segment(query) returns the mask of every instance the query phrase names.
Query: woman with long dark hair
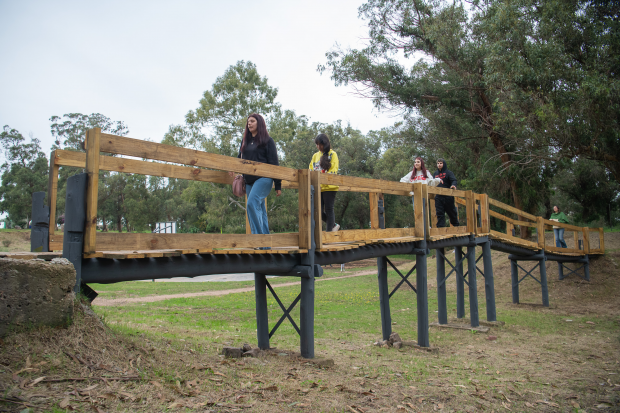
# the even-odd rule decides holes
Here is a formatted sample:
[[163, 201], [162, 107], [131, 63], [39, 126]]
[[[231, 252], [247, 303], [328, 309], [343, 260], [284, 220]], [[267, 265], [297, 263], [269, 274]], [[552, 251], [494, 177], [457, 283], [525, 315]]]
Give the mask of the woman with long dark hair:
[[436, 186], [440, 180], [433, 178], [433, 175], [425, 167], [424, 160], [420, 157], [416, 157], [414, 162], [414, 166], [412, 170], [400, 180], [400, 182], [411, 183], [420, 183], [427, 184], [431, 186]]
[[[315, 143], [318, 150], [313, 156], [308, 169], [326, 173], [337, 174], [339, 166], [338, 157], [335, 151], [331, 150], [331, 145], [327, 134], [319, 134], [315, 139]], [[335, 221], [335, 213], [334, 208], [335, 198], [339, 188], [338, 186], [321, 184], [321, 200], [322, 220], [326, 222], [327, 231], [338, 231], [340, 227]]]
[[[265, 163], [275, 165], [279, 165], [277, 150], [274, 140], [269, 136], [263, 116], [253, 112], [247, 119], [246, 126], [241, 146], [238, 157], [247, 160]], [[281, 196], [281, 180], [244, 174], [243, 176], [246, 186], [247, 201], [246, 208], [252, 234], [270, 234], [269, 229], [267, 213], [264, 199], [269, 195], [273, 185], [275, 186], [276, 196]]]

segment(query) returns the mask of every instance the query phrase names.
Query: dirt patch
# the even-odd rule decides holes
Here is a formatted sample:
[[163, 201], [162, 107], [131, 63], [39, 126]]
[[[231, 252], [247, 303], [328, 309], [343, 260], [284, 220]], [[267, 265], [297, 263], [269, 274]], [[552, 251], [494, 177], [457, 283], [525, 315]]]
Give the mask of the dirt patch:
[[[30, 242], [30, 230], [8, 230], [4, 231], [0, 231], [0, 250], [7, 252], [30, 251], [31, 247]], [[5, 246], [6, 243], [10, 243], [8, 247]]]

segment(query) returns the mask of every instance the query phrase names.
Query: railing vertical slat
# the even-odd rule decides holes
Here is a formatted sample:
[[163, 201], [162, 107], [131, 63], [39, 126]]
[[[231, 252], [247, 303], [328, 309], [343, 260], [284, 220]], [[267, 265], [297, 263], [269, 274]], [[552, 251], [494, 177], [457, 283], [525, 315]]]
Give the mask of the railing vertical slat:
[[298, 178], [299, 188], [298, 192], [299, 214], [299, 247], [303, 249], [311, 249], [311, 216], [310, 218], [311, 210], [311, 193], [310, 170], [306, 169], [300, 169], [298, 172]]
[[379, 215], [378, 206], [379, 194], [374, 192], [369, 192], [369, 201], [370, 215], [371, 229], [380, 229], [379, 220]]
[[414, 191], [414, 205], [415, 227], [415, 237], [425, 237], [424, 224], [424, 217], [423, 213], [424, 209], [423, 206], [424, 198], [423, 189], [424, 185], [420, 183], [413, 183]]
[[97, 215], [98, 199], [99, 158], [100, 150], [100, 144], [101, 128], [93, 128], [88, 131], [86, 135], [86, 172], [88, 176], [88, 183], [86, 197], [86, 217], [84, 239], [84, 253], [95, 253], [96, 243]]
[[600, 228], [598, 229], [599, 233], [599, 243], [601, 251], [604, 255], [605, 250], [604, 245], [604, 228]]
[[475, 233], [476, 229], [476, 221], [475, 204], [474, 195], [472, 191], [467, 191], [466, 200], [466, 215], [467, 223], [466, 221], [467, 228], [467, 232]]
[[481, 223], [482, 233], [487, 234], [490, 232], [490, 226], [489, 203], [489, 198], [487, 194], [481, 194], [480, 198], [481, 210]]
[[589, 227], [583, 227], [583, 235], [584, 253], [589, 255], [590, 249], [589, 243], [590, 245], [589, 238]]
[[538, 246], [540, 249], [544, 249], [545, 247], [544, 223], [544, 218], [542, 217], [537, 217], [537, 224]]

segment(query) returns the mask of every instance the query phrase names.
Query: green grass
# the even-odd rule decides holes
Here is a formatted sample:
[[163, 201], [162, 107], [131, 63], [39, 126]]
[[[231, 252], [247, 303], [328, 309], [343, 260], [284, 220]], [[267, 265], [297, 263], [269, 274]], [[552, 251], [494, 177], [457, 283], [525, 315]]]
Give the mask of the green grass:
[[[97, 312], [129, 334], [154, 329], [164, 332], [164, 337], [182, 339], [199, 343], [207, 337], [236, 344], [247, 342], [252, 343], [256, 340], [255, 301], [254, 292], [216, 296], [172, 299], [158, 302], [133, 304], [120, 307], [95, 307]], [[316, 283], [315, 314], [315, 332], [317, 350], [321, 351], [322, 339], [352, 341], [368, 343], [381, 337], [381, 324], [377, 279], [375, 274]], [[565, 322], [566, 316], [524, 308], [516, 308], [509, 312], [503, 311], [500, 318], [514, 329], [525, 328], [535, 335], [565, 334], [574, 329], [575, 324], [596, 321], [597, 330], [614, 330], [614, 320], [603, 321], [592, 317], [571, 317], [573, 323]], [[393, 328], [401, 334], [404, 339], [412, 340], [417, 338], [417, 322], [416, 295], [410, 290], [400, 289], [390, 300]], [[136, 293], [145, 295], [155, 287], [165, 287], [167, 294], [178, 293], [202, 287], [195, 284], [209, 284], [204, 289], [227, 289], [242, 285], [246, 286], [254, 283], [223, 283], [129, 283]], [[288, 320], [280, 326], [273, 341], [289, 348], [295, 348], [298, 344], [298, 336]], [[289, 305], [300, 291], [298, 286], [276, 288], [276, 292], [285, 306]], [[435, 344], [453, 340], [460, 332], [431, 330], [431, 341]], [[275, 299], [268, 293], [271, 329], [282, 313]], [[437, 302], [435, 289], [430, 289], [429, 294], [429, 317], [431, 322], [436, 321]], [[448, 317], [455, 318], [456, 299], [455, 294], [448, 292]], [[486, 319], [485, 295], [478, 293], [480, 320]], [[400, 278], [394, 271], [389, 272], [390, 288], [394, 287]], [[299, 304], [292, 313], [294, 319], [299, 321]], [[469, 301], [466, 293], [466, 317], [469, 317]]]

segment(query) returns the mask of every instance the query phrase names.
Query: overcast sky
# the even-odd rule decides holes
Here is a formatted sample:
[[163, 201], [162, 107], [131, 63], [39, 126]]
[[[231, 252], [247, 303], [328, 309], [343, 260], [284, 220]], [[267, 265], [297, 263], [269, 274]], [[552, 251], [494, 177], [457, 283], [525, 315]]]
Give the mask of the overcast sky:
[[309, 116], [311, 120], [330, 123], [339, 119], [366, 133], [393, 124], [397, 119], [393, 114], [376, 112], [369, 100], [354, 96], [351, 88], [335, 87], [328, 74], [319, 75], [317, 65], [326, 62], [325, 55], [337, 43], [344, 47], [362, 47], [368, 29], [356, 12], [362, 0], [316, 0], [301, 2], [287, 0], [259, 1], [60, 1], [0, 0], [0, 127], [7, 125], [20, 131], [26, 138], [31, 131], [41, 142], [46, 153], [52, 144], [49, 117], [74, 112], [86, 114], [99, 112], [113, 120], [123, 120], [130, 128], [130, 137], [160, 141], [170, 125], [183, 123], [185, 113], [197, 107], [200, 97], [226, 69], [240, 60], [253, 61], [261, 75], [267, 77], [270, 85], [279, 88], [277, 100], [285, 108]]

